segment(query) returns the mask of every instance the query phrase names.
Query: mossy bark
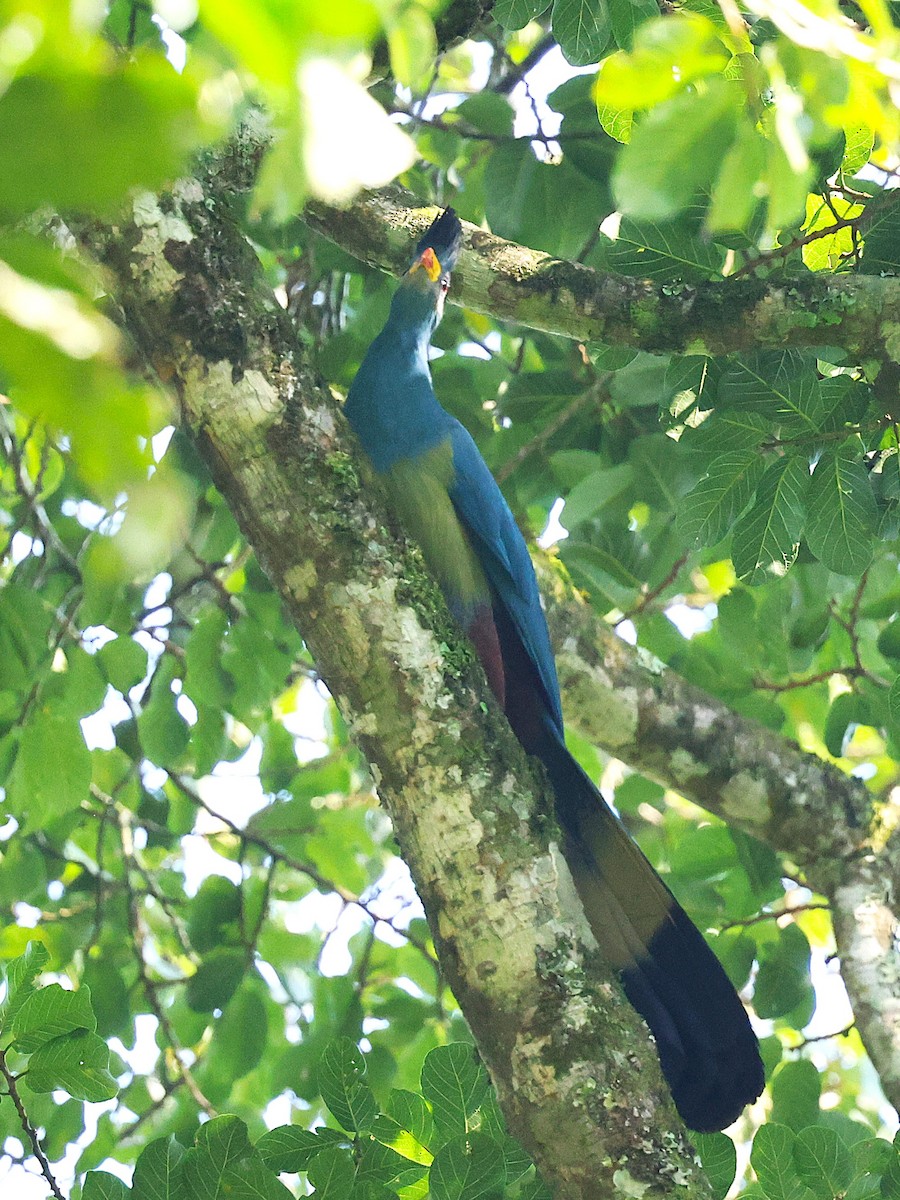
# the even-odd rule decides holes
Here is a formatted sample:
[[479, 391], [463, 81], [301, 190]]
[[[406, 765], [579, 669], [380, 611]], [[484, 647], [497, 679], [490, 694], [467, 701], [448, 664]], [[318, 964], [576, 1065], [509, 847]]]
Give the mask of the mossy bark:
[[181, 183], [163, 203], [143, 197], [118, 225], [87, 228], [82, 238], [108, 271], [110, 286], [135, 342], [177, 395], [184, 422], [266, 571], [295, 619], [373, 772], [427, 912], [444, 970], [478, 1041], [510, 1124], [559, 1198], [570, 1200], [621, 1196], [707, 1198], [710, 1192], [663, 1084], [651, 1039], [598, 957], [564, 865], [553, 848], [554, 831], [544, 780], [519, 747], [417, 554], [390, 521], [331, 393], [309, 369], [285, 313], [276, 305], [256, 259], [231, 222], [213, 177]]
[[[820, 273], [789, 280], [741, 278], [675, 285], [599, 271], [520, 246], [464, 223], [466, 234], [463, 252], [454, 273], [451, 302], [535, 329], [589, 342], [629, 346], [649, 352], [720, 355], [768, 347], [839, 345], [870, 363], [896, 364], [900, 359], [900, 278]], [[310, 226], [368, 264], [395, 272], [406, 268], [410, 249], [438, 211], [402, 189], [391, 187], [361, 194], [347, 209], [338, 209], [316, 202], [308, 204], [303, 215]]]
[[[229, 219], [229, 196], [250, 184], [264, 135], [249, 125], [224, 156], [211, 158], [206, 175], [183, 183], [164, 199], [142, 197], [118, 226], [93, 226], [82, 238], [107, 268], [115, 296], [137, 345], [180, 399], [184, 422], [306, 640], [371, 765], [427, 911], [449, 980], [472, 1026], [511, 1123], [560, 1197], [708, 1195], [665, 1093], [647, 1033], [600, 964], [557, 855], [544, 784], [515, 741], [419, 557], [392, 523], [330, 393], [304, 360], [288, 318], [275, 302], [252, 251]], [[604, 632], [585, 606], [569, 601], [550, 606], [570, 718], [609, 752], [786, 850], [832, 900], [840, 952], [861, 1030], [888, 1094], [900, 1100], [900, 1019], [890, 937], [892, 897], [899, 893], [897, 837], [881, 846], [863, 787], [741, 718]], [[567, 267], [485, 235], [474, 235], [460, 275], [462, 301], [569, 335], [589, 336], [597, 305], [612, 304], [603, 337], [655, 348], [652, 319], [632, 326], [635, 280], [600, 279], [572, 305], [537, 277]], [[311, 218], [350, 250], [380, 265], [400, 265], [432, 213], [386, 191], [338, 214], [310, 208]], [[892, 345], [879, 321], [897, 281], [838, 279], [843, 341], [871, 336], [869, 355]], [[751, 325], [723, 324], [707, 347], [719, 351], [792, 338], [785, 331], [796, 295], [765, 314], [769, 286], [744, 313]], [[678, 328], [691, 337], [691, 321], [704, 307], [691, 301]], [[823, 336], [799, 318], [796, 327], [814, 343]], [[812, 312], [828, 306], [807, 295]]]

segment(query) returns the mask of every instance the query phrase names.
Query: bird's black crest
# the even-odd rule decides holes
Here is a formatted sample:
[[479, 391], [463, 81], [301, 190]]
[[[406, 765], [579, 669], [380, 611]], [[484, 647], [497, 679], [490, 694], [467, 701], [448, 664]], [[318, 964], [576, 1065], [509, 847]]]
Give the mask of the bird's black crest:
[[418, 243], [415, 254], [416, 261], [429, 246], [437, 257], [443, 270], [448, 271], [452, 270], [458, 257], [462, 239], [462, 229], [460, 221], [452, 207], [448, 207], [437, 217]]

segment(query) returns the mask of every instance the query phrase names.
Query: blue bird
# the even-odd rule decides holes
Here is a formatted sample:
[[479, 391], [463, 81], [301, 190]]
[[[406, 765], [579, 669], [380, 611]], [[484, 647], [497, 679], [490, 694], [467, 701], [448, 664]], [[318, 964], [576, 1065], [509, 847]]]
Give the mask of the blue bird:
[[715, 955], [566, 747], [555, 664], [529, 551], [503, 496], [467, 430], [440, 406], [433, 389], [428, 360], [430, 340], [440, 319], [463, 234], [456, 214], [448, 207], [420, 240], [412, 263], [395, 292], [386, 326], [370, 346], [348, 394], [345, 413], [388, 492], [389, 503], [422, 551], [456, 620], [473, 641], [489, 683], [525, 750], [544, 764], [552, 785], [564, 853], [592, 932], [605, 956], [619, 974], [624, 992], [655, 1035], [662, 1069], [684, 1123], [697, 1131], [721, 1130], [761, 1093], [765, 1081], [758, 1043], [741, 1002]]

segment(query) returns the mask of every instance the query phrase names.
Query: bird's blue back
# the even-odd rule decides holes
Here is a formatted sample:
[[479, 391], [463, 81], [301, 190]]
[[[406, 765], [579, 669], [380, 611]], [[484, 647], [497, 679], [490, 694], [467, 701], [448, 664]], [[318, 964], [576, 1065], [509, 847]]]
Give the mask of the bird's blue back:
[[369, 350], [349, 394], [345, 412], [385, 485], [395, 511], [421, 549], [454, 614], [471, 638], [491, 684], [524, 748], [543, 762], [552, 786], [563, 852], [589, 924], [607, 961], [618, 970], [624, 991], [656, 1035], [661, 1065], [681, 1114], [694, 1129], [723, 1129], [763, 1090], [764, 1074], [757, 1041], [741, 1002], [714, 954], [565, 745], [555, 667], [530, 556], [508, 505], [467, 430], [438, 405], [427, 360], [430, 337], [438, 321], [461, 239], [461, 226], [452, 209], [445, 210], [420, 242], [412, 265], [395, 293], [387, 325]]
[[[377, 472], [389, 478], [402, 464], [405, 488], [414, 488], [416, 464], [426, 470], [431, 452], [446, 445], [453, 465], [445, 484], [456, 520], [460, 523], [492, 589], [494, 601], [503, 605], [540, 679], [550, 726], [562, 739], [562, 717], [555, 665], [532, 563], [522, 535], [506, 501], [468, 431], [441, 407], [434, 393], [428, 361], [428, 345], [435, 322], [433, 301], [401, 286], [395, 296], [388, 322], [368, 351], [348, 395], [345, 412]], [[447, 579], [448, 556], [437, 546], [438, 561], [430, 564], [441, 581], [451, 608], [459, 617], [462, 580]], [[431, 558], [428, 545], [422, 545], [427, 559]], [[423, 497], [429, 495], [429, 488], [421, 488]]]

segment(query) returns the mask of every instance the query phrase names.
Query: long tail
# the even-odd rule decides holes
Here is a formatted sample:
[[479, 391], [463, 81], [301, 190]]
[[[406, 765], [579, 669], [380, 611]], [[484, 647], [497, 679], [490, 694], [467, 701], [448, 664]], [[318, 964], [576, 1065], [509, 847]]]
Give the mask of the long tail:
[[698, 1131], [720, 1130], [728, 1125], [763, 1091], [764, 1075], [757, 1039], [734, 988], [711, 949], [603, 799], [598, 790], [557, 737], [548, 737], [538, 753], [548, 769], [556, 797], [557, 816], [565, 836], [564, 852], [592, 931], [606, 957], [619, 971], [626, 996], [648, 1024], [656, 1039], [661, 1066], [677, 1107], [687, 1126]]

